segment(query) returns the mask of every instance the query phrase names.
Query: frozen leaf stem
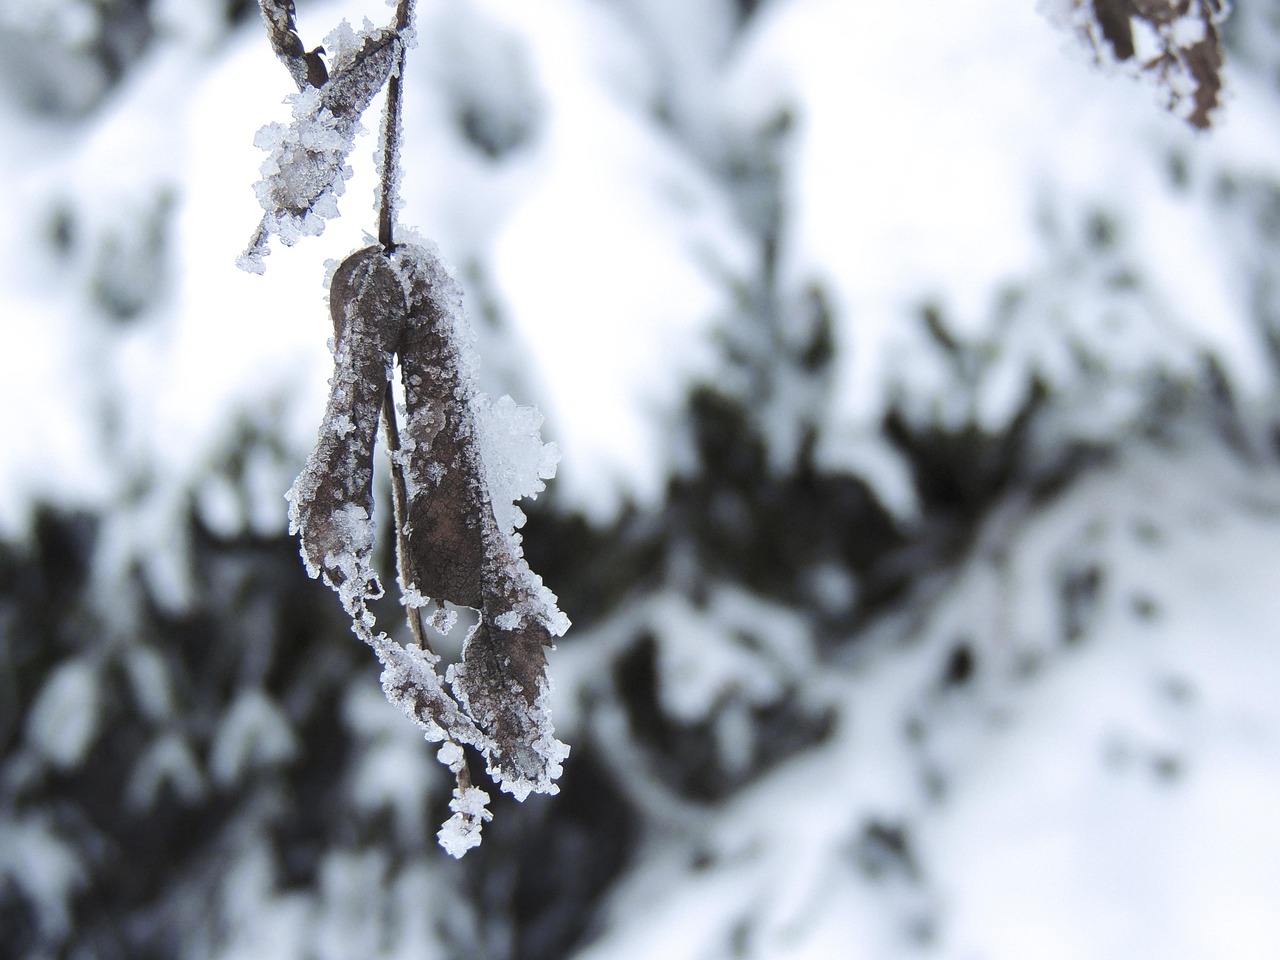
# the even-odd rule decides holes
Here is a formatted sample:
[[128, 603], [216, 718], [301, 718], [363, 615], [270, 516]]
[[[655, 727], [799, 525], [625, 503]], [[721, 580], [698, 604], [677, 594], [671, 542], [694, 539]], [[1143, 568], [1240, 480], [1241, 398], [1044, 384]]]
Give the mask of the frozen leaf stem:
[[[395, 242], [402, 67], [412, 23], [412, 3], [400, 0], [392, 25], [356, 35], [345, 23], [325, 41], [337, 47], [327, 68], [320, 47], [305, 54], [290, 0], [260, 0], [271, 44], [299, 87], [290, 127], [274, 126], [259, 141], [270, 152], [257, 188], [265, 213], [241, 266], [259, 273], [271, 233], [288, 245], [321, 228], [345, 177], [345, 162], [360, 116], [380, 89], [387, 88], [379, 154], [378, 243], [350, 254], [335, 270], [330, 285], [334, 370], [318, 441], [289, 494], [290, 531], [299, 535], [306, 570], [335, 590], [359, 637], [371, 646], [382, 664], [384, 692], [442, 746], [438, 757], [457, 777], [451, 817], [439, 834], [442, 846], [455, 857], [479, 843], [489, 795], [472, 784], [464, 746], [476, 750], [496, 784], [522, 801], [530, 792], [554, 793], [567, 747], [555, 739], [548, 706], [550, 687], [544, 650], [569, 627], [552, 594], [525, 562], [517, 529], [523, 518], [512, 500], [537, 494], [554, 471], [555, 450], [540, 441], [537, 413], [505, 398], [495, 404], [476, 390], [472, 335], [462, 308], [461, 288], [431, 246]], [[412, 639], [406, 646], [378, 630], [369, 603], [384, 594], [374, 566], [373, 456], [380, 422], [390, 457], [398, 581]], [[461, 659], [441, 674], [422, 625], [421, 609], [430, 604], [474, 607], [480, 615], [464, 641]], [[393, 399], [392, 380], [399, 369], [405, 401], [403, 429]]]

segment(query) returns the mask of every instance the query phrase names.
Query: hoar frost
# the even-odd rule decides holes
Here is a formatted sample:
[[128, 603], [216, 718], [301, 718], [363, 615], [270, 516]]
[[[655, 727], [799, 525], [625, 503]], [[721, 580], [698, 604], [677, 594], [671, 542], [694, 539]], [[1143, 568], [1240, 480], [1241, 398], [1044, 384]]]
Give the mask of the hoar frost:
[[[291, 98], [293, 121], [265, 126], [255, 142], [268, 153], [256, 191], [265, 213], [239, 266], [260, 274], [271, 234], [287, 245], [322, 231], [351, 172], [346, 163], [364, 109], [385, 84], [387, 93], [378, 163], [378, 242], [350, 255], [328, 275], [334, 373], [317, 443], [288, 495], [290, 531], [299, 535], [306, 570], [336, 591], [357, 635], [372, 647], [383, 666], [381, 681], [387, 697], [418, 724], [429, 741], [443, 742], [438, 757], [457, 777], [450, 817], [438, 837], [454, 857], [479, 843], [489, 795], [471, 784], [464, 746], [481, 755], [494, 782], [521, 801], [531, 792], [555, 793], [568, 747], [555, 738], [548, 705], [551, 689], [544, 650], [570, 626], [553, 595], [523, 559], [519, 530], [526, 518], [514, 501], [539, 494], [554, 473], [559, 451], [540, 440], [541, 415], [504, 397], [494, 403], [477, 393], [473, 335], [463, 312], [461, 288], [430, 244], [394, 243], [399, 173], [400, 70], [412, 37], [412, 0], [398, 0], [393, 27], [355, 32], [345, 21], [325, 39], [333, 61], [326, 67], [319, 48], [307, 53], [297, 32], [292, 0], [259, 0], [273, 47], [300, 90]], [[378, 630], [368, 602], [383, 595], [372, 561], [374, 548], [373, 454], [380, 422], [385, 426], [391, 463], [398, 582], [414, 642], [405, 646]], [[428, 624], [445, 634], [455, 625], [455, 607], [470, 607], [479, 614], [463, 643], [461, 659], [441, 676], [421, 619], [434, 603]], [[404, 407], [393, 404], [391, 382], [399, 368]]]
[[[269, 152], [261, 167], [262, 177], [253, 188], [265, 213], [238, 265], [249, 272], [264, 273], [268, 239], [274, 233], [287, 247], [324, 231], [324, 220], [338, 217], [337, 197], [341, 195], [352, 172], [346, 161], [362, 128], [359, 116], [386, 82], [402, 51], [404, 40], [395, 29], [378, 29], [369, 24], [357, 35], [345, 21], [325, 39], [333, 44], [331, 66], [324, 68], [316, 52], [304, 56], [293, 28], [291, 6], [287, 16], [276, 20], [263, 8], [279, 55], [288, 64], [300, 91], [285, 99], [292, 106], [293, 122], [267, 124], [256, 136], [255, 145]], [[299, 52], [294, 53], [290, 41], [295, 41]]]
[[[531, 792], [554, 793], [568, 748], [555, 738], [547, 703], [550, 693], [544, 649], [570, 625], [553, 596], [524, 560], [517, 530], [525, 520], [513, 499], [539, 492], [553, 473], [558, 452], [539, 438], [540, 414], [505, 397], [493, 404], [473, 391], [476, 366], [458, 284], [430, 247], [403, 244], [388, 252], [374, 245], [354, 253], [334, 271], [330, 292], [335, 368], [318, 443], [289, 495], [291, 529], [299, 534], [308, 570], [336, 589], [358, 635], [375, 649], [384, 665], [383, 684], [388, 697], [421, 725], [429, 739], [446, 742], [439, 758], [453, 769], [465, 744], [477, 749], [499, 786], [521, 800]], [[395, 462], [403, 469], [407, 496], [401, 576], [404, 603], [411, 617], [434, 601], [433, 625], [447, 630], [455, 615], [444, 604], [473, 607], [481, 614], [464, 641], [461, 660], [440, 677], [433, 652], [400, 645], [376, 630], [367, 602], [382, 594], [372, 567], [372, 449], [397, 358], [404, 388], [406, 426]], [[487, 794], [460, 781], [451, 819], [440, 840], [455, 856], [478, 842]]]

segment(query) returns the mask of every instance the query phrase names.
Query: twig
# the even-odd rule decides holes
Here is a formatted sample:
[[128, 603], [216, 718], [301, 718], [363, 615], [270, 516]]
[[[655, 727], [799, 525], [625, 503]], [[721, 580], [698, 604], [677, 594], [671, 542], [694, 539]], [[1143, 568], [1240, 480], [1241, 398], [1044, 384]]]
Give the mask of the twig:
[[[400, 450], [400, 439], [391, 384], [388, 383], [382, 407], [382, 421], [391, 465], [393, 520], [396, 532], [396, 565], [402, 588], [408, 585], [409, 561], [409, 546], [406, 534], [406, 520], [408, 497], [403, 464], [397, 456]], [[419, 648], [434, 653], [423, 629], [418, 608], [406, 605], [406, 615], [410, 631]]]
[[[381, 133], [382, 143], [381, 187], [378, 214], [378, 240], [385, 251], [394, 249], [395, 192], [396, 171], [401, 130], [401, 77], [405, 63], [405, 46], [402, 39], [395, 65], [388, 80], [386, 105]], [[396, 532], [396, 553], [397, 571], [402, 588], [410, 584], [409, 546], [406, 534], [406, 524], [408, 497], [403, 464], [397, 456], [400, 450], [400, 438], [392, 389], [389, 383], [383, 400], [382, 419], [391, 465], [394, 521]], [[406, 605], [406, 615], [410, 630], [419, 648], [434, 652], [424, 632], [418, 608]], [[399, 0], [394, 27], [398, 36], [408, 27], [412, 16], [412, 0]]]
[[[401, 115], [402, 95], [401, 78], [405, 64], [406, 48], [402, 38], [396, 64], [393, 68], [388, 81], [382, 131], [382, 163], [378, 218], [378, 241], [389, 252], [394, 246], [394, 227], [396, 196], [396, 169], [401, 136]], [[412, 0], [399, 0], [396, 12], [395, 29], [398, 36], [409, 26], [412, 16]]]
[[313, 65], [318, 60], [320, 72], [324, 69], [322, 60], [314, 52], [307, 54], [297, 31], [294, 0], [260, 0], [260, 6], [273, 50], [292, 76], [300, 91], [309, 86], [320, 87], [324, 80]]

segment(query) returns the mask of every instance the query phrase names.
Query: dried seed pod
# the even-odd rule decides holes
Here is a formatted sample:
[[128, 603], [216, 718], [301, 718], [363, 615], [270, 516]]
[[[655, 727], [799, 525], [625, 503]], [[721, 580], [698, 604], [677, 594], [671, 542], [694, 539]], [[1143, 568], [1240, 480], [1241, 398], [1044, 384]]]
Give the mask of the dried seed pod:
[[549, 692], [544, 649], [569, 626], [551, 594], [527, 566], [514, 531], [501, 528], [495, 516], [495, 488], [491, 474], [502, 452], [487, 447], [478, 423], [478, 412], [487, 409], [487, 398], [476, 396], [469, 330], [461, 311], [461, 289], [430, 250], [404, 245], [393, 253], [405, 286], [409, 311], [400, 345], [412, 455], [408, 476], [408, 572], [417, 590], [436, 599], [478, 608], [481, 619], [465, 640], [462, 662], [450, 669], [449, 678], [457, 699], [494, 744], [485, 752], [491, 775], [520, 799], [530, 791], [553, 792], [567, 748], [554, 738], [546, 701]]
[[[515, 500], [539, 493], [559, 454], [539, 436], [540, 415], [504, 397], [496, 406], [476, 393], [470, 329], [461, 310], [461, 291], [432, 249], [394, 243], [396, 152], [399, 139], [399, 70], [412, 20], [412, 0], [398, 0], [393, 26], [356, 35], [345, 21], [325, 41], [335, 53], [327, 67], [319, 47], [305, 54], [290, 0], [259, 0], [273, 46], [300, 89], [293, 99], [293, 124], [272, 124], [259, 132], [258, 145], [269, 152], [256, 190], [265, 213], [239, 266], [260, 273], [272, 233], [288, 245], [322, 230], [350, 173], [345, 163], [361, 114], [379, 88], [389, 85], [380, 158], [379, 244], [354, 252], [335, 270], [330, 290], [335, 370], [318, 442], [289, 493], [291, 532], [299, 534], [306, 569], [336, 590], [358, 636], [372, 647], [384, 667], [381, 679], [386, 696], [422, 727], [429, 741], [444, 741], [438, 757], [458, 777], [449, 820], [439, 834], [441, 845], [456, 857], [478, 843], [489, 795], [471, 784], [462, 744], [480, 751], [494, 780], [520, 800], [533, 791], [553, 793], [569, 748], [555, 739], [547, 704], [550, 691], [544, 648], [569, 627], [553, 596], [527, 566], [516, 530], [524, 520]], [[413, 641], [405, 646], [376, 631], [368, 603], [383, 593], [373, 566], [373, 455], [379, 421], [384, 418], [392, 461], [398, 568]], [[481, 616], [464, 643], [462, 660], [446, 673], [451, 693], [437, 671], [438, 658], [427, 642], [417, 610], [431, 600], [476, 608]], [[397, 354], [403, 371], [408, 425], [401, 438], [389, 386]]]
[[330, 308], [334, 329], [334, 372], [329, 399], [316, 448], [287, 496], [290, 501], [290, 531], [301, 535], [303, 557], [312, 576], [322, 576], [339, 594], [346, 609], [353, 617], [363, 613], [364, 600], [382, 593], [372, 568], [373, 528], [372, 458], [381, 410], [405, 313], [405, 297], [396, 274], [379, 247], [368, 247], [348, 257], [335, 272], [330, 289]]
[[463, 370], [466, 331], [458, 329], [456, 310], [450, 300], [461, 297], [455, 282], [419, 247], [399, 247], [395, 255], [406, 282], [410, 309], [400, 345], [408, 422], [406, 432], [413, 447], [407, 478], [410, 499], [408, 517], [412, 579], [417, 590], [436, 599], [480, 609], [484, 569], [486, 526], [493, 525], [492, 512], [481, 479], [481, 463], [475, 435], [471, 380]]

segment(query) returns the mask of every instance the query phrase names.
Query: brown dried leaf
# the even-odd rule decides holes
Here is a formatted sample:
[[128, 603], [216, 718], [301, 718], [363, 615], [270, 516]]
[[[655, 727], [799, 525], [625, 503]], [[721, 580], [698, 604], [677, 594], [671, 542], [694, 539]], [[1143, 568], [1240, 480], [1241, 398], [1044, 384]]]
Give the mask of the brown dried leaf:
[[1208, 129], [1221, 100], [1223, 55], [1218, 25], [1227, 13], [1222, 0], [1067, 0], [1072, 12], [1070, 18], [1101, 59], [1131, 66], [1138, 73], [1154, 78], [1166, 94], [1168, 108], [1198, 129]]
[[[420, 246], [401, 246], [389, 253], [374, 245], [352, 255], [334, 272], [329, 301], [335, 329], [335, 374], [319, 442], [290, 493], [292, 530], [299, 533], [308, 570], [336, 589], [358, 632], [384, 663], [383, 685], [388, 695], [425, 728], [430, 738], [472, 744], [484, 754], [491, 775], [520, 800], [532, 790], [553, 793], [567, 747], [555, 740], [546, 703], [549, 690], [544, 649], [569, 626], [551, 595], [525, 563], [516, 537], [497, 523], [478, 420], [468, 328], [461, 313], [460, 289], [435, 256]], [[372, 454], [377, 425], [395, 354], [400, 355], [408, 421], [397, 458], [404, 471], [408, 503], [403, 578], [409, 605], [416, 608], [426, 597], [478, 609], [481, 619], [465, 641], [462, 660], [447, 673], [454, 697], [442, 687], [432, 652], [399, 646], [374, 630], [366, 602], [382, 594], [372, 569]]]
[[[381, 257], [363, 251], [347, 259], [336, 271], [331, 284], [330, 307], [335, 333], [334, 347], [335, 371], [318, 443], [289, 494], [291, 531], [301, 534], [303, 556], [312, 575], [320, 575], [342, 595], [349, 613], [357, 595], [343, 589], [356, 570], [368, 570], [372, 549], [372, 459], [383, 395], [391, 375], [393, 356], [405, 309], [405, 300], [396, 275]], [[359, 526], [369, 525], [368, 536]]]
[[568, 626], [549, 592], [529, 569], [516, 539], [501, 529], [496, 520], [476, 420], [468, 329], [462, 319], [459, 288], [436, 258], [425, 248], [405, 246], [394, 252], [406, 284], [409, 316], [400, 347], [413, 461], [409, 468], [408, 563], [412, 586], [424, 595], [480, 610], [480, 621], [465, 641], [462, 662], [449, 672], [458, 700], [494, 744], [486, 753], [491, 774], [521, 799], [530, 789], [551, 792], [566, 749], [554, 739], [545, 703], [549, 687], [544, 649]]

